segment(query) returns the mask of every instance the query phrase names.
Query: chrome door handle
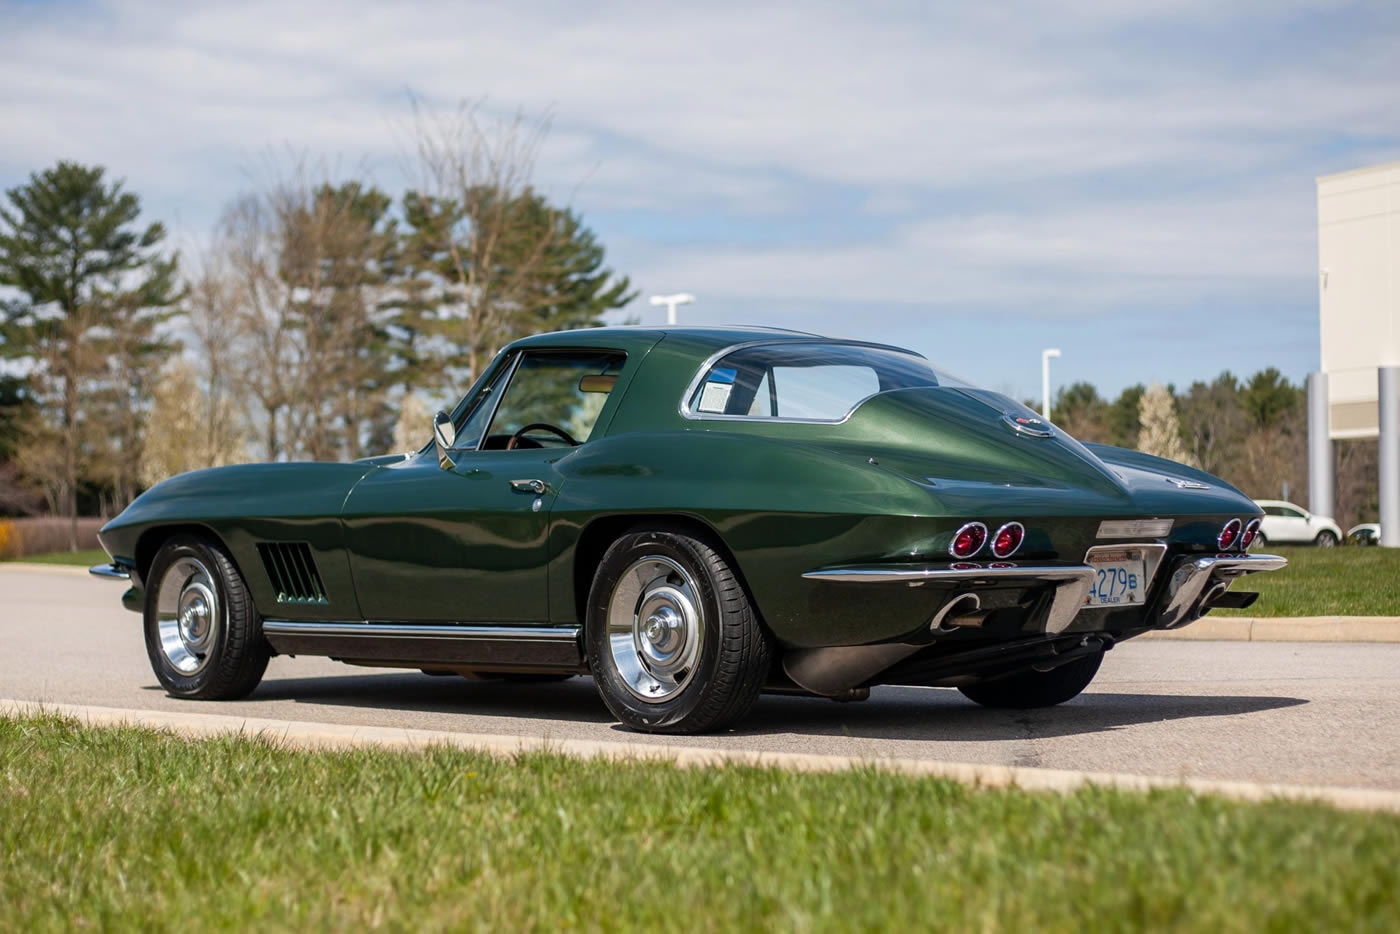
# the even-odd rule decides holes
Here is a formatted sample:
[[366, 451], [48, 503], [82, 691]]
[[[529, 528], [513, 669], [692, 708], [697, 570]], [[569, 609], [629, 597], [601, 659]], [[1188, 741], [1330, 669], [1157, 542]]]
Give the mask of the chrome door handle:
[[509, 481], [512, 489], [518, 492], [532, 493], [536, 495], [542, 495], [548, 492], [550, 488], [548, 484], [541, 480], [537, 479], [517, 479]]

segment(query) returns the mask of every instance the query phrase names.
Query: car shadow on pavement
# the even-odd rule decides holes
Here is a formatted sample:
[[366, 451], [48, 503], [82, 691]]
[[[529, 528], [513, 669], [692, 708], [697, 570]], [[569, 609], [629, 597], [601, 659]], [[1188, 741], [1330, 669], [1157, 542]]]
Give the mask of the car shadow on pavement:
[[589, 677], [576, 677], [563, 682], [525, 683], [430, 676], [415, 672], [264, 680], [244, 702], [289, 700], [304, 704], [485, 716], [507, 716], [584, 722], [607, 723], [613, 719], [601, 701]]
[[[820, 698], [766, 694], [728, 736], [790, 735], [841, 736], [908, 741], [980, 742], [1099, 733], [1145, 723], [1195, 718], [1237, 716], [1307, 704], [1306, 698], [1272, 696], [1090, 692], [1058, 707], [1035, 710], [997, 710], [980, 707], [950, 689], [877, 687], [868, 701], [842, 704]], [[287, 701], [322, 706], [605, 724], [622, 733], [636, 736], [617, 722], [602, 704], [590, 677], [550, 683], [519, 683], [471, 680], [407, 672], [266, 680], [244, 702]]]
[[736, 732], [749, 735], [784, 734], [833, 735], [892, 740], [958, 742], [1016, 741], [1110, 731], [1139, 724], [1192, 718], [1237, 716], [1306, 704], [1308, 700], [1297, 697], [1090, 692], [1056, 707], [1028, 710], [989, 709], [976, 705], [952, 689], [888, 687], [875, 689], [867, 702], [841, 703], [814, 698], [764, 697], [749, 717], [739, 724]]

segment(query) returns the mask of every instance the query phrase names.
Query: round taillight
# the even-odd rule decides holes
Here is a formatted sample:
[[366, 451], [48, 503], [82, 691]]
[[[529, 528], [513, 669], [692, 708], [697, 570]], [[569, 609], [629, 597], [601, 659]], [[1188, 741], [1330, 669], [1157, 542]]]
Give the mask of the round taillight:
[[970, 558], [979, 552], [987, 540], [988, 534], [987, 526], [979, 522], [971, 522], [962, 526], [955, 534], [949, 547], [950, 554], [957, 558]]
[[993, 555], [998, 558], [1008, 558], [1018, 550], [1024, 539], [1024, 527], [1018, 522], [1012, 521], [1001, 526], [993, 537], [991, 547]]
[[1217, 544], [1220, 551], [1227, 551], [1239, 541], [1242, 531], [1242, 524], [1239, 518], [1232, 518], [1222, 528], [1217, 538]]
[[1241, 539], [1240, 550], [1247, 552], [1257, 537], [1261, 523], [1261, 519], [1257, 517], [1252, 519], [1245, 525]]

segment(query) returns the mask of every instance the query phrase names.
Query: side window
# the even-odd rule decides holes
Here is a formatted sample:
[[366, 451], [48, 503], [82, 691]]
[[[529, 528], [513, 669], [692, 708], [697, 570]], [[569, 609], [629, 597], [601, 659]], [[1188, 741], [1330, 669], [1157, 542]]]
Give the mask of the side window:
[[476, 448], [479, 444], [488, 423], [497, 406], [501, 390], [509, 377], [515, 363], [513, 359], [503, 363], [489, 384], [481, 390], [471, 404], [465, 421], [459, 426], [457, 436], [457, 445], [463, 448]]
[[801, 421], [840, 421], [865, 399], [882, 391], [937, 386], [939, 380], [925, 359], [916, 355], [888, 348], [865, 345], [812, 342], [766, 344], [738, 349], [716, 361], [702, 376], [682, 410], [692, 417], [711, 415], [744, 418], [791, 419]]
[[1279, 510], [1280, 515], [1292, 518], [1304, 518], [1303, 513], [1295, 509], [1287, 507], [1280, 507]]
[[625, 355], [617, 352], [593, 350], [563, 351], [541, 350], [525, 352], [516, 366], [497, 406], [482, 444], [481, 449], [505, 449], [514, 440], [514, 448], [563, 447], [588, 441], [625, 361]]

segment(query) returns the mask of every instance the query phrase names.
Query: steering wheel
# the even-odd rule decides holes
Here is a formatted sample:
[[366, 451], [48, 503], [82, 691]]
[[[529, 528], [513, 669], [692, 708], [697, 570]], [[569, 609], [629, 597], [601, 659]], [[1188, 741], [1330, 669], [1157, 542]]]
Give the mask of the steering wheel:
[[528, 432], [536, 430], [544, 430], [552, 433], [564, 440], [571, 446], [578, 446], [580, 442], [574, 439], [567, 431], [547, 423], [530, 423], [517, 430], [510, 438], [505, 447], [506, 451], [515, 449], [518, 442]]

